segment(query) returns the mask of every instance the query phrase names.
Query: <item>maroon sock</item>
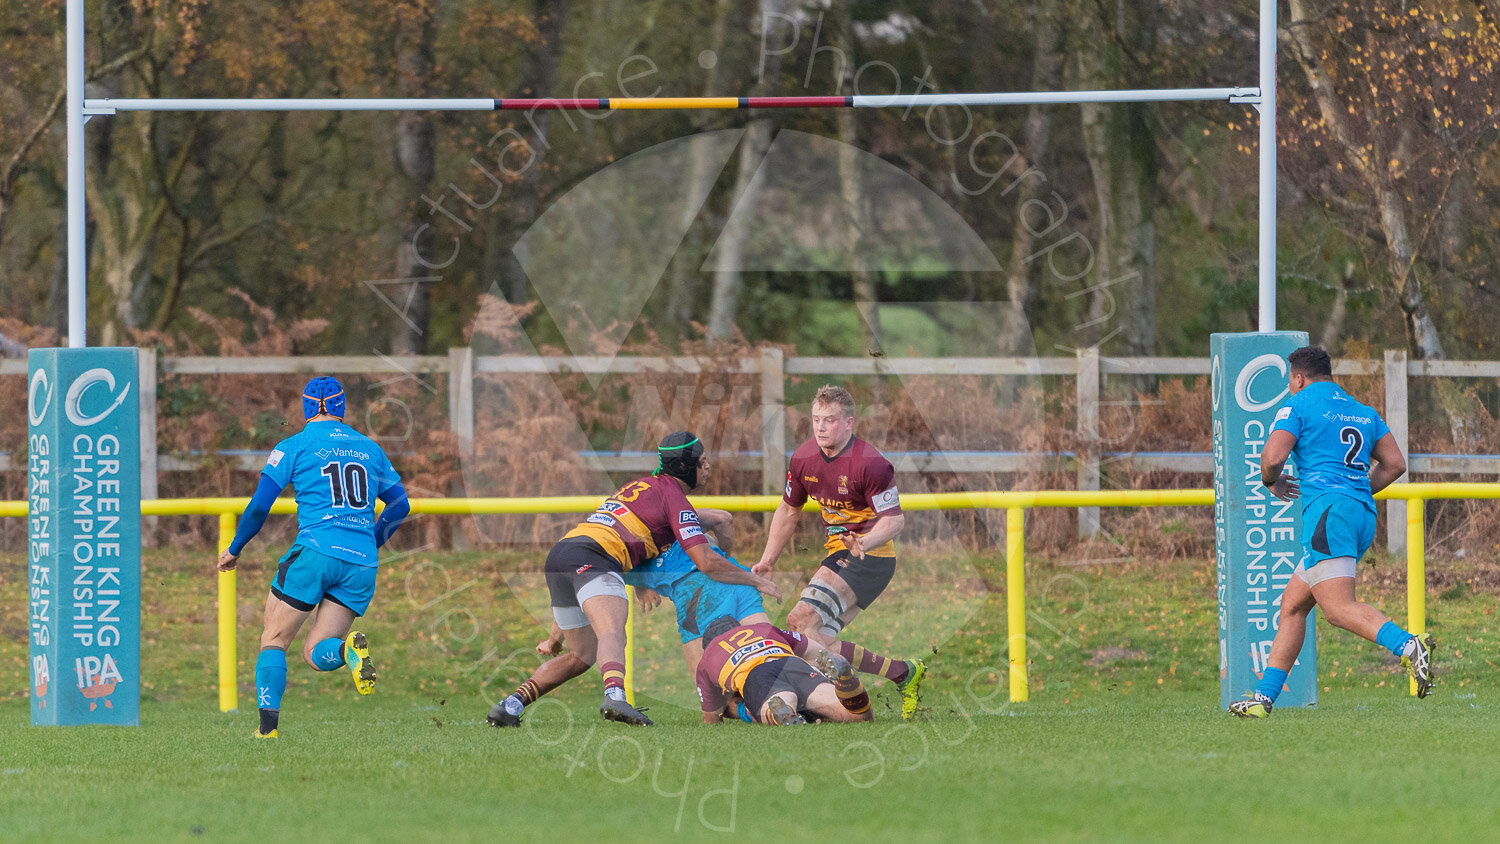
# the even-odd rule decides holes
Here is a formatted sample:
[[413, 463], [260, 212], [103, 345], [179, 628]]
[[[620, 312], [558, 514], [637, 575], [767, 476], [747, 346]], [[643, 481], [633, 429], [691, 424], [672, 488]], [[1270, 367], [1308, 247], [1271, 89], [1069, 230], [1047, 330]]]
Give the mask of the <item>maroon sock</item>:
[[529, 705], [543, 694], [534, 679], [529, 679], [517, 688], [513, 694], [520, 699], [523, 705]]
[[898, 683], [904, 680], [909, 672], [906, 662], [898, 660], [893, 660], [870, 651], [854, 643], [837, 640], [835, 644], [840, 655], [850, 662], [857, 672], [868, 674], [876, 674]]
[[602, 662], [599, 667], [603, 678], [605, 688], [624, 688], [624, 665], [620, 662]]

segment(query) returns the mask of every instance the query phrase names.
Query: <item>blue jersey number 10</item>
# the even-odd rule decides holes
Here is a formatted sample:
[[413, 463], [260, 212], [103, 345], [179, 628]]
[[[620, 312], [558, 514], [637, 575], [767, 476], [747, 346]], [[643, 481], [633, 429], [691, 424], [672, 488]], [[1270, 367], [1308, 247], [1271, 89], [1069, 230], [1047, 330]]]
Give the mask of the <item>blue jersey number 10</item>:
[[331, 462], [322, 467], [321, 474], [329, 478], [332, 506], [362, 509], [369, 504], [368, 479], [366, 470], [363, 464]]

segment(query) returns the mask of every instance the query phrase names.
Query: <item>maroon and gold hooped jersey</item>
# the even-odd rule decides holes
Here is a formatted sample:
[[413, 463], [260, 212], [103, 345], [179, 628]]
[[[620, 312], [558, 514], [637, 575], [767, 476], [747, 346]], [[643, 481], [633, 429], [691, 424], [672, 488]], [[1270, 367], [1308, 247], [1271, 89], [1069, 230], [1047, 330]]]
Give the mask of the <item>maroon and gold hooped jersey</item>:
[[[868, 532], [879, 517], [901, 513], [892, 464], [872, 444], [852, 436], [850, 441], [837, 456], [830, 458], [823, 453], [815, 439], [810, 439], [794, 452], [791, 459], [783, 500], [791, 506], [801, 507], [809, 497], [819, 504], [827, 533], [825, 546], [830, 553], [844, 549], [838, 535], [846, 531], [861, 534]], [[887, 557], [895, 557], [894, 542], [887, 542], [878, 547], [865, 549], [866, 554]]]
[[627, 484], [603, 502], [596, 512], [563, 537], [585, 536], [594, 540], [627, 571], [677, 542], [685, 549], [707, 543], [696, 511], [688, 501], [677, 480], [666, 476], [648, 476]]
[[695, 678], [703, 711], [709, 713], [722, 712], [730, 696], [743, 693], [746, 678], [751, 670], [768, 661], [799, 655], [807, 649], [808, 642], [801, 634], [787, 631], [766, 622], [737, 626], [706, 644]]

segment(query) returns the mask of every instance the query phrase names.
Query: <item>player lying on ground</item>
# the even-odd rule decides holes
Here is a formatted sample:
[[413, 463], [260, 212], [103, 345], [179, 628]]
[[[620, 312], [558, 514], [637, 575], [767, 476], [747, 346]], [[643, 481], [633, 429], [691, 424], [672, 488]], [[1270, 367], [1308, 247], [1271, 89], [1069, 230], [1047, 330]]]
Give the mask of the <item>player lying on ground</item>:
[[790, 461], [784, 496], [773, 515], [764, 552], [752, 571], [767, 576], [792, 537], [801, 507], [810, 497], [820, 505], [827, 538], [825, 544], [826, 555], [786, 619], [788, 627], [837, 652], [863, 674], [877, 674], [894, 682], [902, 697], [902, 718], [910, 719], [916, 711], [926, 666], [922, 660], [893, 660], [846, 641], [837, 641], [844, 627], [877, 599], [892, 579], [896, 566], [895, 540], [905, 525], [891, 463], [869, 443], [853, 436], [855, 403], [844, 388], [827, 384], [818, 390], [810, 406], [813, 437], [796, 449]]
[[[782, 726], [807, 723], [808, 719], [836, 721], [872, 721], [869, 697], [849, 662], [798, 633], [786, 631], [766, 623], [742, 625], [727, 615], [711, 622], [702, 637], [703, 655], [695, 676], [705, 723], [721, 723], [726, 709], [738, 696], [756, 723]], [[804, 657], [812, 656], [812, 665]]]
[[[377, 551], [392, 535], [410, 510], [402, 481], [379, 445], [343, 423], [346, 401], [341, 384], [330, 376], [311, 380], [301, 395], [306, 424], [301, 432], [278, 443], [262, 471], [256, 491], [240, 519], [236, 535], [218, 561], [218, 571], [234, 571], [245, 544], [260, 531], [274, 501], [289, 482], [295, 490], [299, 531], [294, 544], [280, 560], [265, 604], [263, 632], [255, 673], [260, 724], [256, 737], [277, 738], [281, 704], [287, 677], [286, 649], [313, 609], [318, 615], [304, 644], [303, 659], [317, 671], [332, 671], [348, 665], [360, 695], [372, 692], [377, 676], [364, 633], [350, 630], [354, 619], [365, 613], [374, 593], [378, 564]], [[378, 519], [374, 515], [376, 498], [387, 504]]]
[[[1288, 355], [1290, 396], [1279, 410], [1261, 456], [1261, 481], [1281, 500], [1303, 499], [1303, 557], [1282, 594], [1279, 624], [1260, 684], [1248, 699], [1232, 703], [1228, 711], [1239, 717], [1267, 718], [1303, 645], [1308, 615], [1316, 604], [1330, 623], [1377, 643], [1398, 655], [1417, 685], [1417, 696], [1426, 698], [1433, 686], [1430, 636], [1413, 636], [1372, 606], [1356, 600], [1354, 586], [1357, 562], [1373, 541], [1377, 514], [1373, 496], [1405, 473], [1405, 459], [1390, 430], [1375, 411], [1351, 398], [1331, 377], [1331, 360], [1324, 349], [1308, 346]], [[1289, 457], [1295, 462], [1300, 478], [1282, 472]]]
[[623, 575], [676, 540], [700, 570], [720, 575], [725, 582], [747, 584], [779, 599], [780, 591], [772, 581], [742, 569], [710, 550], [697, 513], [685, 496], [711, 468], [702, 443], [690, 432], [670, 433], [659, 445], [659, 468], [651, 475], [625, 485], [601, 504], [597, 511], [557, 543], [547, 557], [545, 568], [554, 619], [562, 633], [568, 652], [547, 661], [513, 693], [493, 706], [486, 721], [496, 727], [519, 726], [523, 708], [550, 690], [585, 672], [598, 661], [606, 692], [600, 714], [606, 719], [634, 725], [650, 725], [652, 721], [626, 701], [624, 686], [625, 627], [628, 606]]

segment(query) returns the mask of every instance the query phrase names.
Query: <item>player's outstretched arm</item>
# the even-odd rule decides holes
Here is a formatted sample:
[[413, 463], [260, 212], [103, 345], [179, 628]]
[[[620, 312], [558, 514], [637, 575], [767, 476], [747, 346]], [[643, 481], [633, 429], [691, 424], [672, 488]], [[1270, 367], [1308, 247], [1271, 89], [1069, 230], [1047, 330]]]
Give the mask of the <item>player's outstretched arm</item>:
[[562, 652], [564, 641], [564, 636], [555, 619], [551, 624], [547, 638], [538, 643], [534, 649], [538, 655], [546, 657], [554, 657]]
[[769, 574], [774, 568], [774, 564], [784, 550], [794, 533], [799, 509], [783, 500], [778, 505], [773, 515], [768, 533], [767, 543], [760, 559], [752, 568], [753, 572], [760, 575]]
[[712, 578], [724, 583], [753, 586], [759, 591], [779, 601], [783, 598], [780, 588], [773, 582], [767, 578], [737, 566], [705, 545], [696, 545], [684, 550], [698, 569]]
[[1291, 500], [1297, 498], [1300, 492], [1299, 485], [1294, 477], [1283, 472], [1283, 468], [1297, 442], [1297, 437], [1289, 431], [1281, 430], [1274, 430], [1267, 439], [1261, 454], [1261, 471], [1262, 483], [1280, 500]]
[[635, 589], [635, 596], [643, 611], [648, 611], [653, 610], [661, 604], [662, 600], [662, 596], [654, 590], [644, 587], [637, 586]]
[[734, 539], [733, 514], [725, 510], [714, 508], [696, 508], [700, 519], [700, 523], [704, 530], [712, 532], [716, 540], [716, 544], [727, 554], [731, 553]]
[[1371, 457], [1375, 464], [1370, 473], [1371, 494], [1380, 492], [1404, 474], [1407, 468], [1405, 459], [1392, 433], [1387, 433], [1377, 441], [1372, 450]]
[[851, 532], [840, 534], [840, 540], [855, 558], [863, 558], [865, 549], [878, 547], [898, 537], [904, 526], [904, 514], [896, 513], [878, 518], [869, 531], [862, 535]]
[[404, 486], [399, 482], [382, 492], [379, 497], [386, 505], [374, 527], [374, 537], [377, 548], [382, 547], [400, 526], [410, 511], [410, 506]]
[[725, 708], [728, 702], [722, 690], [714, 679], [708, 675], [700, 662], [700, 668], [695, 674], [694, 679], [700, 699], [704, 724], [717, 724], [722, 723]]
[[239, 520], [236, 533], [227, 550], [221, 554], [217, 567], [219, 571], [231, 571], [235, 569], [238, 557], [249, 540], [255, 536], [264, 525], [272, 505], [281, 492], [282, 487], [266, 475], [262, 473], [255, 492]]

